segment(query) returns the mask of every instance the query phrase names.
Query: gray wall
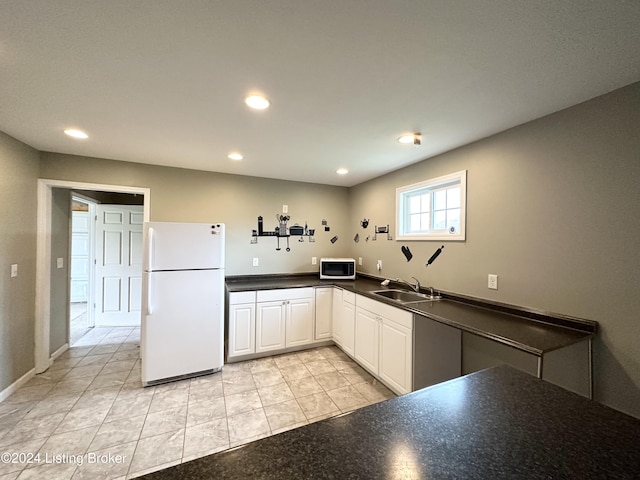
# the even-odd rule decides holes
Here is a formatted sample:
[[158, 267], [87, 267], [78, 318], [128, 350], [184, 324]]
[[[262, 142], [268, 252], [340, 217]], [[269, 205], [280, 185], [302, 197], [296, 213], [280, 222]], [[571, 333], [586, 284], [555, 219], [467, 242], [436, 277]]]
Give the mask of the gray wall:
[[[640, 280], [638, 244], [640, 240], [640, 223], [637, 211], [640, 206], [640, 82], [622, 89], [354, 187], [350, 192], [350, 237], [359, 231], [361, 238], [372, 234], [373, 224], [390, 225], [395, 236], [395, 188], [460, 170], [467, 170], [467, 242], [399, 242], [386, 240], [351, 242], [350, 255], [364, 257], [362, 271], [377, 274], [374, 263], [381, 258], [384, 270], [379, 275], [391, 278], [416, 276], [424, 284], [448, 291], [595, 320], [601, 325], [601, 332], [595, 343], [595, 396], [598, 401], [640, 417], [640, 296], [637, 291]], [[442, 255], [426, 270], [424, 263], [440, 244], [446, 244]], [[499, 291], [487, 290], [488, 273], [499, 274]], [[415, 257], [408, 264], [400, 250], [401, 245], [408, 245]], [[366, 231], [359, 226], [359, 220], [370, 217], [371, 223]]]
[[[36, 248], [36, 194], [38, 170], [38, 151], [0, 132], [0, 218], [2, 222], [0, 230], [0, 392], [6, 388], [34, 367], [35, 278], [36, 268], [35, 256]], [[19, 272], [17, 278], [10, 278], [10, 264], [19, 264]]]
[[[150, 188], [150, 213], [152, 221], [221, 222], [227, 224], [227, 275], [300, 272], [317, 271], [317, 266], [311, 266], [311, 257], [334, 256], [344, 254], [348, 248], [346, 235], [348, 214], [348, 192], [347, 188], [198, 171], [50, 153], [41, 153], [40, 178]], [[261, 237], [255, 245], [250, 244], [252, 230], [257, 228], [257, 217], [262, 214], [266, 231], [276, 227], [276, 214], [282, 212], [282, 204], [288, 205], [291, 225], [297, 222], [316, 229], [316, 243], [299, 242], [297, 237], [291, 239], [291, 252], [285, 252], [286, 243], [281, 241], [282, 251], [276, 251], [276, 238]], [[323, 219], [327, 220], [331, 232], [326, 232], [320, 227]], [[253, 257], [259, 258], [259, 267], [252, 267]], [[329, 239], [338, 234], [339, 240], [332, 245]]]
[[[61, 347], [66, 344], [69, 338], [69, 277], [70, 243], [71, 197], [69, 189], [53, 188], [52, 192], [51, 245], [51, 272], [50, 279], [51, 283], [50, 300], [50, 355]], [[57, 268], [57, 258], [63, 258], [63, 268]]]

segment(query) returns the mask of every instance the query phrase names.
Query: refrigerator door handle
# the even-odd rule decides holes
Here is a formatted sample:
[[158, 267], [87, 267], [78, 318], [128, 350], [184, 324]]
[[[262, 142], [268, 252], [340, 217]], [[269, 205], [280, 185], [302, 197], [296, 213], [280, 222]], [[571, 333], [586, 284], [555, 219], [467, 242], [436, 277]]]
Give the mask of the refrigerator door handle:
[[147, 315], [152, 315], [153, 313], [152, 300], [152, 276], [151, 274], [147, 274]]
[[149, 227], [148, 236], [149, 240], [148, 241], [148, 270], [149, 272], [153, 271], [152, 260], [153, 262], [154, 242], [154, 231], [153, 227]]

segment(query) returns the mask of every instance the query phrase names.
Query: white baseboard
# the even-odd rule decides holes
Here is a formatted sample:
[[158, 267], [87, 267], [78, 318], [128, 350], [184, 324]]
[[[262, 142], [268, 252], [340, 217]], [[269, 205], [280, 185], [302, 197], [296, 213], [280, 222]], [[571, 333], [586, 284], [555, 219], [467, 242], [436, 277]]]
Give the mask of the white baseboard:
[[35, 368], [33, 368], [25, 374], [8, 387], [0, 392], [0, 402], [4, 401], [7, 398], [32, 378], [35, 376]]
[[53, 361], [56, 359], [66, 351], [69, 349], [69, 345], [70, 344], [66, 343], [59, 348], [52, 354], [51, 355], [51, 360]]

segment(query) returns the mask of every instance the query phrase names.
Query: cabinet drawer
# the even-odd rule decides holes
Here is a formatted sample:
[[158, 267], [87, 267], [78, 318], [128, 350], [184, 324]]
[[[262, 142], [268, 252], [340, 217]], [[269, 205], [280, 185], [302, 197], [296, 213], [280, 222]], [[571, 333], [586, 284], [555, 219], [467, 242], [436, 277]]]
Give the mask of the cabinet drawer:
[[379, 315], [409, 329], [413, 329], [413, 315], [409, 312], [363, 296], [361, 295], [356, 295], [356, 306], [375, 314]]
[[272, 301], [278, 301], [291, 300], [305, 298], [311, 298], [315, 297], [314, 290], [312, 287], [307, 287], [303, 288], [282, 289], [270, 290], [261, 290], [257, 292], [257, 302]]
[[255, 303], [256, 299], [256, 291], [245, 291], [243, 292], [233, 292], [229, 293], [229, 304], [231, 305], [242, 304]]
[[356, 294], [352, 292], [345, 290], [343, 290], [343, 301], [344, 301], [351, 304], [355, 304], [356, 300], [355, 301]]

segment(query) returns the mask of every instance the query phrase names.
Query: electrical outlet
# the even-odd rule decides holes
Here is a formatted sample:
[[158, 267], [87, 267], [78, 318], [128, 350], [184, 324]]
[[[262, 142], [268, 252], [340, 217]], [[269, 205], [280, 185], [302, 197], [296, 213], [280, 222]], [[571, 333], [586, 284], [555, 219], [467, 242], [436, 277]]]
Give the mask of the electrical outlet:
[[317, 257], [312, 257], [311, 262], [312, 265], [316, 265], [317, 263]]
[[377, 263], [377, 270], [380, 271], [382, 270], [382, 260], [378, 260]]
[[363, 261], [362, 257], [358, 257], [358, 265], [361, 266], [363, 265]]
[[11, 266], [10, 275], [12, 278], [18, 276], [18, 264], [13, 264]]
[[58, 257], [57, 260], [57, 269], [61, 269], [64, 268], [64, 258], [62, 257]]
[[488, 288], [490, 289], [497, 290], [498, 288], [498, 275], [494, 274], [488, 274]]
[[258, 267], [259, 265], [259, 259], [258, 257], [254, 257], [253, 260], [253, 267]]
[[283, 203], [282, 209], [282, 213], [288, 213], [288, 205], [284, 205]]

